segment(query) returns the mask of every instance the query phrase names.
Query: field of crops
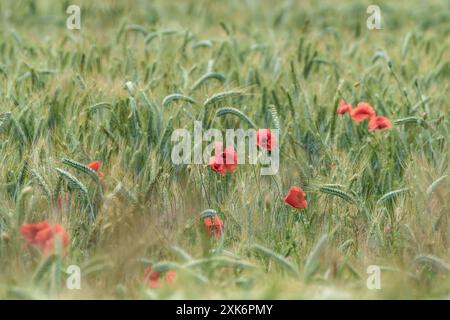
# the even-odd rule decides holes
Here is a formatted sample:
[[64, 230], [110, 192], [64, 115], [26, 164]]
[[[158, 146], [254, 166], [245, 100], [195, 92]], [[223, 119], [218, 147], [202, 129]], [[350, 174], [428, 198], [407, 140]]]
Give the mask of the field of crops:
[[[417, 1], [378, 1], [382, 29], [368, 29], [366, 7], [375, 3], [364, 1], [246, 1], [42, 0], [1, 0], [0, 13], [0, 298], [23, 299], [232, 299], [418, 299], [429, 298], [450, 299], [450, 228], [449, 181], [450, 3], [445, 0]], [[279, 166], [273, 175], [260, 175], [262, 163], [173, 163], [174, 133], [183, 128], [193, 136], [196, 124], [223, 133], [228, 129], [258, 130], [257, 151], [270, 157], [279, 154]], [[68, 29], [69, 5], [80, 6], [80, 29]], [[225, 149], [223, 158], [234, 160], [235, 149]], [[270, 133], [261, 144], [260, 132]]]

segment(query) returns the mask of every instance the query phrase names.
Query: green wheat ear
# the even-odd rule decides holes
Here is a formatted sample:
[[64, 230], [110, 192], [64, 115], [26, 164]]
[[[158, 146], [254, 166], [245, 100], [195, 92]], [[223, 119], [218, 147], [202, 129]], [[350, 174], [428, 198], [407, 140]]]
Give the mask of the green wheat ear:
[[145, 37], [144, 41], [145, 45], [149, 45], [152, 41], [154, 39], [159, 36], [164, 36], [177, 34], [178, 32], [177, 30], [167, 29], [168, 30], [163, 30], [152, 32], [151, 32]]
[[61, 162], [75, 169], [89, 175], [100, 187], [100, 180], [98, 175], [97, 172], [83, 164], [80, 163], [74, 160], [63, 158]]
[[60, 189], [61, 189], [63, 182], [63, 177], [60, 175], [59, 174], [57, 182], [52, 194], [52, 201], [56, 201], [58, 198]]
[[49, 186], [43, 177], [34, 169], [33, 169], [30, 171], [32, 176], [36, 179], [37, 183], [40, 187], [46, 196], [48, 201], [51, 202], [52, 198], [52, 194]]
[[166, 154], [166, 147], [169, 141], [174, 128], [174, 118], [172, 117], [169, 118], [168, 123], [161, 137], [160, 144], [159, 142], [159, 147], [163, 155]]
[[92, 223], [95, 219], [95, 216], [94, 209], [92, 205], [91, 199], [90, 199], [88, 190], [85, 185], [74, 176], [68, 172], [64, 170], [59, 168], [55, 168], [56, 170], [60, 175], [61, 176], [68, 181], [69, 185], [75, 189], [79, 190], [84, 196], [88, 202], [88, 205], [90, 209], [90, 214], [89, 218]]
[[450, 267], [446, 262], [439, 258], [435, 256], [431, 255], [419, 255], [421, 256], [416, 256], [411, 265], [411, 268], [415, 266], [416, 265], [428, 265], [430, 266], [437, 271], [444, 273], [450, 273]]
[[434, 182], [427, 188], [426, 193], [429, 197], [434, 191], [448, 176], [449, 175], [444, 175], [434, 181]]
[[274, 124], [275, 129], [280, 130], [280, 123], [278, 113], [275, 106], [274, 105], [270, 105], [270, 113], [272, 120], [273, 126]]
[[156, 271], [157, 272], [164, 272], [176, 269], [180, 268], [178, 267], [180, 266], [176, 263], [168, 261], [162, 261], [152, 264], [152, 270]]
[[112, 110], [112, 105], [110, 103], [106, 102], [99, 102], [89, 107], [86, 111], [89, 113], [91, 113], [101, 109], [106, 109], [110, 111]]
[[409, 190], [409, 188], [401, 188], [403, 189], [394, 190], [389, 192], [385, 194], [381, 197], [378, 199], [377, 204], [379, 204], [398, 195], [399, 194], [403, 193]]
[[400, 119], [395, 120], [394, 123], [395, 125], [414, 124], [422, 125], [422, 126], [426, 127], [427, 125], [426, 121], [422, 118], [414, 116], [410, 117], [408, 117]]
[[185, 95], [177, 93], [175, 93], [167, 96], [163, 99], [162, 104], [165, 108], [166, 107], [172, 103], [172, 102], [180, 100], [183, 101], [185, 101], [192, 104], [197, 104], [197, 103], [192, 97]]
[[246, 94], [243, 91], [239, 90], [229, 90], [231, 91], [221, 92], [214, 94], [205, 100], [203, 104], [203, 119], [202, 121], [204, 126], [209, 128], [211, 124], [209, 116], [211, 115], [211, 111], [210, 113], [209, 110], [208, 106], [210, 105], [214, 105], [218, 104], [218, 102], [225, 100], [223, 99], [240, 97]]
[[222, 83], [226, 82], [226, 78], [223, 74], [215, 72], [208, 72], [197, 80], [192, 86], [190, 89], [190, 91], [194, 91], [200, 87], [206, 82], [211, 79], [216, 80]]
[[20, 191], [17, 197], [16, 204], [16, 210], [15, 210], [17, 225], [19, 226], [25, 221], [26, 215], [26, 197], [31, 194], [32, 190], [32, 188], [28, 186], [20, 190]]
[[200, 219], [203, 219], [207, 217], [213, 217], [217, 215], [217, 211], [213, 209], [207, 209], [203, 211], [200, 214]]
[[62, 169], [58, 168], [56, 168], [56, 171], [64, 178], [69, 182], [72, 187], [79, 190], [88, 198], [88, 190], [81, 181], [80, 181], [74, 176], [68, 172]]
[[229, 91], [217, 93], [213, 95], [205, 100], [203, 105], [205, 108], [209, 105], [211, 104], [215, 104], [222, 100], [229, 98], [234, 98], [244, 96], [245, 94], [243, 91], [239, 90], [231, 90]]
[[255, 128], [256, 128], [256, 126], [252, 120], [246, 115], [241, 111], [235, 108], [229, 107], [225, 107], [217, 110], [215, 115], [216, 117], [220, 117], [226, 115], [226, 114], [230, 114], [234, 115], [238, 117], [247, 123], [250, 127]]
[[132, 32], [140, 33], [145, 36], [149, 33], [148, 32], [146, 28], [140, 25], [135, 24], [131, 24], [126, 26], [125, 31], [134, 31]]
[[213, 47], [213, 43], [209, 40], [202, 40], [195, 43], [190, 47], [195, 50], [195, 49], [204, 48], [209, 48]]
[[319, 187], [319, 190], [323, 193], [331, 195], [336, 196], [352, 204], [358, 204], [358, 201], [350, 194], [346, 192], [336, 188], [331, 187], [324, 185], [323, 185]]
[[0, 114], [0, 134], [4, 128], [5, 128], [11, 117], [11, 112], [8, 112]]
[[19, 137], [21, 141], [20, 148], [24, 148], [22, 147], [27, 144], [27, 137], [22, 127], [18, 121], [13, 117], [11, 117], [11, 120], [16, 132], [16, 136], [18, 136]]
[[140, 123], [138, 114], [137, 109], [136, 102], [133, 96], [130, 95], [129, 98], [132, 114], [132, 136], [137, 140], [140, 135]]

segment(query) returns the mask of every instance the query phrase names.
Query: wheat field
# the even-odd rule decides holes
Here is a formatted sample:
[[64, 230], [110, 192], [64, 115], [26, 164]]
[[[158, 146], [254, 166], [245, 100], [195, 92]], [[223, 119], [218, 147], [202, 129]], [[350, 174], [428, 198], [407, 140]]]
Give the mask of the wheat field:
[[[368, 1], [171, 1], [117, 0], [105, 1], [1, 0], [0, 13], [0, 299], [450, 299], [449, 234], [449, 175], [450, 3], [446, 1], [379, 1], [382, 29], [368, 29]], [[275, 175], [259, 175], [260, 164], [239, 164], [221, 176], [207, 163], [174, 164], [171, 157], [173, 132], [178, 129], [193, 130], [194, 121], [202, 121], [205, 128], [225, 129], [249, 128], [278, 130], [279, 170]], [[371, 130], [371, 120], [355, 121], [356, 114], [336, 112], [342, 101], [354, 107], [364, 102], [389, 121], [389, 125]], [[67, 9], [73, 3], [81, 8], [81, 29], [67, 29]], [[302, 208], [293, 208], [285, 198], [292, 186], [298, 186], [305, 196]], [[204, 212], [209, 209], [224, 224], [217, 230], [216, 219], [209, 220], [216, 233], [208, 234]], [[370, 266], [381, 272], [380, 289], [369, 288]], [[68, 286], [74, 265], [82, 277], [79, 289]], [[46, 241], [38, 242], [36, 224], [45, 222]]]

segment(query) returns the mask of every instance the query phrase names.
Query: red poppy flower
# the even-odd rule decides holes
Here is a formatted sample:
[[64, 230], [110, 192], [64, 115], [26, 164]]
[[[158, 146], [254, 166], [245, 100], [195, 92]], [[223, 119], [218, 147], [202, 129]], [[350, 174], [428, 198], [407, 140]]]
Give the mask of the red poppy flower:
[[209, 164], [212, 170], [219, 173], [223, 176], [224, 176], [225, 172], [225, 165], [223, 164], [218, 163], [218, 162], [215, 156], [214, 156], [209, 159]]
[[176, 272], [174, 271], [170, 271], [166, 272], [166, 282], [170, 285], [174, 283], [176, 276]]
[[39, 223], [33, 224], [24, 224], [22, 225], [20, 230], [22, 234], [25, 238], [27, 244], [34, 244], [34, 240], [36, 235], [38, 232], [43, 230], [49, 228], [48, 221], [44, 221]]
[[[160, 280], [161, 276], [161, 272], [153, 271], [152, 267], [147, 267], [144, 271], [145, 278], [148, 285], [153, 288], [160, 288], [161, 286], [161, 282]], [[176, 276], [176, 272], [174, 271], [167, 271], [165, 275], [165, 279], [167, 284], [171, 285], [174, 281]]]
[[209, 164], [212, 170], [217, 172], [224, 176], [225, 172], [228, 171], [232, 172], [236, 169], [237, 165], [237, 153], [232, 147], [228, 147], [222, 152], [222, 143], [216, 143], [215, 150], [215, 155], [209, 159]]
[[266, 150], [272, 150], [276, 145], [275, 137], [273, 137], [271, 132], [270, 129], [259, 129], [256, 133], [256, 141], [259, 148]]
[[366, 119], [369, 119], [375, 116], [375, 112], [372, 106], [371, 106], [367, 103], [363, 102], [359, 102], [361, 103], [358, 103], [357, 107], [350, 112], [350, 114], [353, 120], [357, 122], [360, 122]]
[[204, 224], [208, 233], [212, 239], [215, 235], [217, 239], [220, 239], [224, 228], [224, 222], [217, 215], [213, 217], [209, 216], [204, 219]]
[[69, 241], [69, 237], [65, 229], [62, 225], [58, 224], [49, 225], [47, 221], [44, 221], [39, 223], [33, 224], [23, 224], [20, 229], [21, 234], [23, 235], [28, 245], [33, 245], [40, 249], [44, 254], [48, 254], [54, 251], [55, 241], [55, 237], [60, 237], [62, 241], [63, 249], [64, 251], [68, 245]]
[[222, 158], [225, 165], [225, 168], [226, 170], [231, 172], [235, 170], [237, 166], [237, 160], [238, 156], [236, 151], [231, 146], [226, 148], [222, 154]]
[[103, 173], [100, 170], [100, 162], [98, 160], [94, 160], [96, 161], [93, 161], [86, 166], [88, 167], [96, 172], [97, 172], [98, 176], [101, 178], [103, 177]]
[[153, 271], [151, 267], [147, 267], [144, 271], [145, 279], [146, 277], [147, 284], [153, 288], [159, 288], [161, 285], [159, 280], [161, 273], [159, 272]]
[[347, 113], [351, 113], [351, 112], [353, 109], [351, 105], [352, 104], [347, 104], [344, 100], [340, 100], [340, 102], [339, 106], [337, 110], [337, 114], [341, 114], [340, 115]]
[[301, 188], [297, 186], [292, 186], [294, 187], [291, 187], [287, 194], [284, 198], [284, 202], [294, 208], [302, 208], [302, 209], [306, 208], [308, 204], [306, 199], [305, 198], [306, 194]]
[[376, 117], [372, 117], [369, 121], [369, 132], [379, 129], [379, 130], [392, 128], [392, 126], [391, 122], [387, 117], [381, 116], [374, 116]]

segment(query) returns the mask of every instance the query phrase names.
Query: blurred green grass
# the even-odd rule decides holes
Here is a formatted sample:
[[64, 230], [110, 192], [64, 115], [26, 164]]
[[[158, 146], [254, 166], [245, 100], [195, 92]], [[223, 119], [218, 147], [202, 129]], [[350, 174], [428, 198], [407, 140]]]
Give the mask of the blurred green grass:
[[[0, 113], [11, 113], [0, 126], [0, 198], [0, 297], [17, 298], [333, 298], [449, 298], [448, 244], [450, 227], [448, 219], [448, 119], [450, 2], [446, 1], [379, 2], [382, 18], [382, 30], [366, 29], [368, 2], [264, 1], [77, 1], [81, 8], [81, 31], [65, 28], [67, 1], [5, 1], [0, 2]], [[249, 164], [223, 178], [201, 165], [173, 166], [170, 157], [170, 134], [174, 128], [192, 128], [193, 120], [203, 113], [202, 102], [216, 93], [239, 89], [247, 94], [212, 105], [209, 117], [220, 107], [229, 106], [243, 111], [259, 128], [272, 127], [279, 121], [281, 132], [281, 161], [279, 175], [261, 178]], [[18, 228], [21, 222], [35, 222], [45, 219], [65, 224], [71, 238], [69, 253], [62, 259], [63, 270], [72, 263], [82, 267], [82, 290], [68, 290], [63, 286], [67, 276], [51, 263], [38, 283], [31, 281], [43, 259], [25, 250]], [[396, 124], [392, 130], [368, 134], [367, 127], [335, 114], [340, 98], [350, 102], [367, 101]], [[144, 266], [166, 261], [160, 265], [179, 269], [175, 286], [154, 290], [144, 285]], [[222, 243], [203, 239], [198, 213], [208, 208], [215, 208], [227, 224]], [[309, 209], [299, 212], [287, 208], [280, 199], [292, 185], [302, 185], [308, 194]], [[85, 163], [98, 158], [105, 176], [100, 186], [82, 172], [62, 162], [63, 157]], [[366, 289], [367, 266], [382, 265], [382, 291]], [[246, 127], [237, 117], [227, 116], [213, 120], [218, 129]], [[162, 100], [173, 92], [192, 96], [199, 104], [176, 102], [163, 107]], [[70, 193], [70, 209], [59, 211], [54, 204], [56, 197]], [[129, 92], [123, 88], [126, 81], [132, 81], [137, 113], [133, 115]], [[83, 186], [72, 184], [54, 169], [60, 167], [75, 176]], [[193, 85], [210, 72], [220, 73], [219, 79], [209, 79], [197, 88]], [[92, 211], [98, 217], [92, 224], [87, 218]], [[254, 249], [256, 244], [269, 250]]]

